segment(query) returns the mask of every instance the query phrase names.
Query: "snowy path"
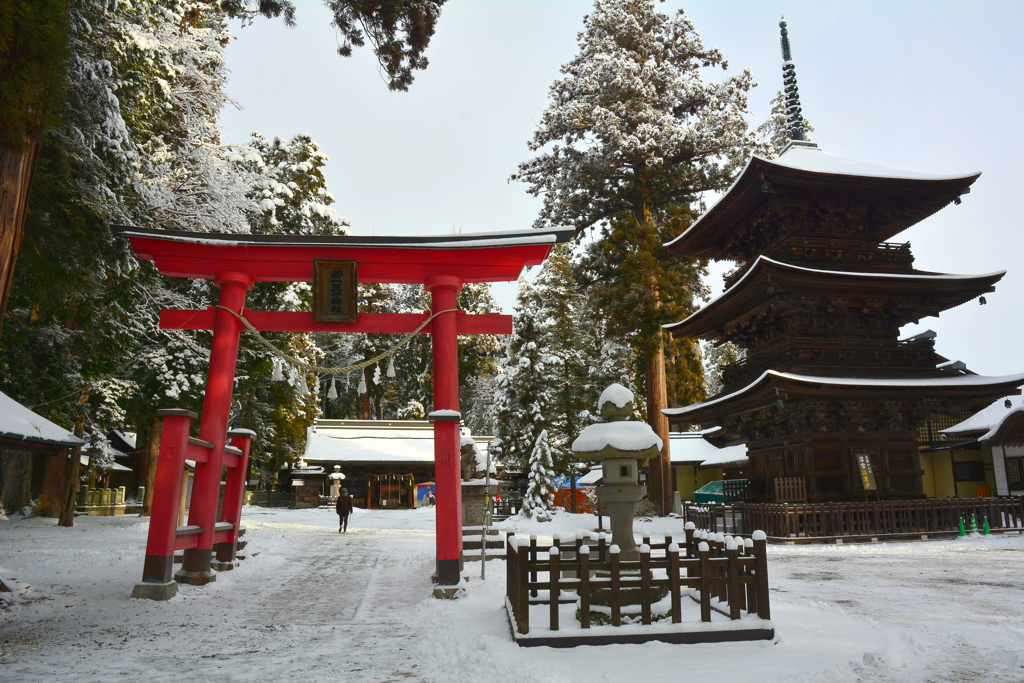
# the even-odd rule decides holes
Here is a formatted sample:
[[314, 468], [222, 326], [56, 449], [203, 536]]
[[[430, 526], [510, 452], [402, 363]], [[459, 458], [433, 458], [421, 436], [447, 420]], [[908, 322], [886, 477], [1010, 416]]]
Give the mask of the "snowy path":
[[[668, 681], [862, 681], [931, 683], [1024, 681], [1024, 537], [853, 546], [770, 546], [773, 619], [779, 632], [778, 642], [682, 646], [654, 644], [559, 650], [544, 648], [521, 649], [511, 642], [503, 607], [504, 563], [490, 562], [487, 581], [479, 581], [479, 564], [469, 564], [469, 598], [453, 602], [428, 599], [434, 551], [433, 511], [356, 511], [349, 534], [340, 535], [329, 510], [245, 510], [249, 560], [206, 587], [185, 586], [168, 604], [127, 598], [141, 570], [147, 522], [134, 518], [79, 518], [73, 529], [57, 529], [50, 519], [0, 520], [0, 578], [14, 587], [14, 594], [0, 594], [0, 681], [106, 681], [125, 678], [147, 681], [330, 681], [354, 679], [366, 683], [405, 681], [511, 683]], [[584, 516], [561, 516], [552, 524], [519, 523], [523, 533], [565, 533], [593, 522]], [[657, 520], [636, 525], [656, 536], [679, 521]]]

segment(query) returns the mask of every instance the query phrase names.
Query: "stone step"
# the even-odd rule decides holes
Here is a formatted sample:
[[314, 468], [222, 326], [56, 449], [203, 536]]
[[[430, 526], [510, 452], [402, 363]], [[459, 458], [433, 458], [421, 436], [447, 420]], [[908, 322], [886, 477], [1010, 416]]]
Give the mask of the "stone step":
[[[463, 551], [463, 560], [466, 562], [478, 562], [481, 558], [481, 554], [479, 550]], [[501, 560], [507, 559], [506, 558], [503, 550], [496, 552], [488, 550], [487, 557], [488, 561], [500, 559]]]
[[[475, 539], [464, 539], [463, 544], [463, 550], [479, 550], [482, 545], [482, 540], [478, 537]], [[488, 539], [487, 546], [489, 552], [493, 549], [504, 549], [506, 543], [502, 540], [498, 540]]]

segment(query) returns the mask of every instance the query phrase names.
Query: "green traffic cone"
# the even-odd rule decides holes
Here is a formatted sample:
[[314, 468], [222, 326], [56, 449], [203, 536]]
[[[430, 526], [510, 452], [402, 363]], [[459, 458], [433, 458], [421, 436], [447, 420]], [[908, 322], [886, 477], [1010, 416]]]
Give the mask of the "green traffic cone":
[[971, 517], [970, 534], [977, 534], [978, 530], [976, 521], [976, 517], [973, 513]]
[[982, 535], [991, 535], [990, 527], [989, 522], [986, 515], [983, 519], [983, 526]]
[[961, 517], [958, 524], [958, 536], [962, 537], [966, 536], [965, 524], [963, 518]]

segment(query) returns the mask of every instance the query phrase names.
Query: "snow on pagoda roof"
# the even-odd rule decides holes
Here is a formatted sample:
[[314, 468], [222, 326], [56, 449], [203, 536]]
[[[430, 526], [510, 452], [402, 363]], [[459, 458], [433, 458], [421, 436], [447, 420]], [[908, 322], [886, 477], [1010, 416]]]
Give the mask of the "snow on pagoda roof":
[[[999, 280], [1006, 274], [1006, 270], [978, 275], [935, 273], [890, 273], [841, 271], [817, 269], [785, 263], [762, 255], [757, 257], [743, 275], [730, 287], [704, 305], [682, 321], [662, 325], [665, 329], [672, 330], [695, 322], [709, 315], [709, 311], [713, 311], [721, 306], [722, 302], [737, 297], [746, 281], [752, 281], [765, 267], [794, 274], [821, 275], [842, 279], [846, 285], [851, 280], [860, 280], [865, 282], [880, 281], [901, 282], [909, 284], [918, 283], [959, 281], [966, 282], [992, 280]], [[968, 299], [978, 295], [968, 292]]]
[[968, 179], [981, 173], [949, 175], [935, 175], [894, 169], [851, 159], [825, 152], [816, 147], [792, 146], [778, 158], [771, 160], [756, 157], [769, 164], [818, 173], [853, 176], [911, 180], [949, 180]]
[[[946, 429], [940, 430], [940, 434], [948, 434], [952, 435], [979, 431], [991, 432], [997, 429], [1007, 417], [1017, 410], [1024, 408], [1024, 396], [1009, 396], [999, 399], [967, 419]], [[1006, 401], [1010, 401], [1010, 408], [1006, 406]]]
[[937, 211], [967, 191], [980, 174], [934, 175], [893, 169], [849, 159], [825, 152], [815, 147], [793, 146], [775, 160], [752, 156], [729, 189], [699, 218], [685, 231], [664, 245], [669, 250], [702, 257], [732, 259], [737, 255], [722, 251], [727, 237], [742, 227], [753, 213], [771, 197], [771, 188], [789, 193], [804, 192], [829, 195], [838, 191], [845, 194], [886, 196], [890, 202], [914, 199], [917, 206], [879, 232], [878, 239], [887, 239]]
[[84, 441], [69, 431], [35, 413], [6, 395], [0, 392], [0, 438], [33, 442], [66, 447], [72, 447], [84, 444]]
[[671, 417], [680, 417], [701, 409], [726, 403], [753, 391], [764, 381], [783, 380], [812, 387], [818, 385], [853, 388], [902, 389], [959, 388], [982, 387], [999, 385], [1018, 386], [1024, 385], [1024, 373], [992, 377], [976, 375], [955, 375], [937, 378], [854, 378], [802, 375], [771, 370], [767, 370], [755, 380], [739, 390], [688, 406], [661, 410], [664, 414]]

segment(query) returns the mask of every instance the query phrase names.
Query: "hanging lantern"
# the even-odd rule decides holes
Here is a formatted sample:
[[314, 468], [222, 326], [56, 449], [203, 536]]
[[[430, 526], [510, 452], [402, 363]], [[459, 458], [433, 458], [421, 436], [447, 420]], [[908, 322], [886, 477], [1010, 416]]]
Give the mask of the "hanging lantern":
[[335, 383], [335, 379], [336, 378], [332, 377], [329, 389], [327, 394], [327, 398], [331, 400], [337, 399], [338, 395]]
[[283, 381], [285, 380], [284, 376], [282, 372], [281, 362], [276, 356], [273, 360], [273, 365], [271, 381], [275, 382]]
[[365, 373], [360, 377], [360, 381], [358, 386], [357, 391], [360, 395], [367, 393], [367, 387], [365, 379]]
[[396, 373], [394, 363], [394, 356], [390, 356], [389, 361], [388, 368], [386, 373], [388, 378], [396, 378]]
[[379, 363], [375, 366], [375, 370], [373, 376], [373, 381], [375, 385], [379, 385], [381, 380], [382, 375]]

